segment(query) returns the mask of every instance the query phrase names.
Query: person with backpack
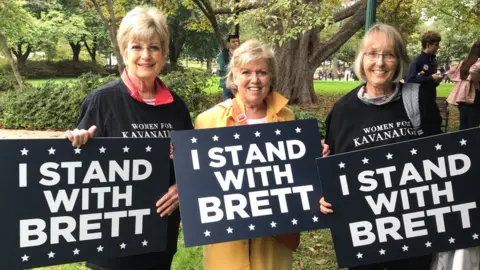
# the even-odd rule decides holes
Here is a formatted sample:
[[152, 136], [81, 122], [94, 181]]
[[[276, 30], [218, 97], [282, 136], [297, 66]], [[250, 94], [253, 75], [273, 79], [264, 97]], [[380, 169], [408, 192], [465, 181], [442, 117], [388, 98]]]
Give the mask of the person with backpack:
[[226, 86], [226, 77], [230, 60], [231, 57], [234, 51], [238, 48], [239, 44], [239, 35], [235, 34], [228, 36], [227, 40], [229, 43], [229, 48], [221, 51], [218, 57], [219, 72], [220, 78], [220, 88], [222, 88], [222, 97], [223, 101], [234, 98], [234, 94], [233, 94], [231, 89]]
[[447, 103], [458, 106], [460, 117], [460, 130], [480, 126], [480, 98], [479, 94], [480, 88], [480, 41], [477, 42], [473, 44], [467, 57], [457, 65], [452, 67], [448, 72], [448, 75], [454, 83], [455, 85], [453, 90], [447, 99]]
[[[410, 140], [441, 133], [440, 125], [441, 121], [440, 113], [434, 100], [429, 97], [422, 84], [400, 83], [408, 68], [409, 58], [407, 53], [405, 41], [397, 29], [392, 26], [384, 24], [375, 24], [365, 35], [360, 43], [354, 67], [355, 74], [364, 82], [336, 102], [326, 119], [326, 133], [324, 147], [324, 156], [330, 154], [337, 154]], [[432, 259], [432, 255], [428, 255], [389, 262], [353, 267], [352, 270], [406, 270], [429, 270]], [[320, 201], [320, 210], [325, 214], [333, 213], [334, 207], [322, 197]]]

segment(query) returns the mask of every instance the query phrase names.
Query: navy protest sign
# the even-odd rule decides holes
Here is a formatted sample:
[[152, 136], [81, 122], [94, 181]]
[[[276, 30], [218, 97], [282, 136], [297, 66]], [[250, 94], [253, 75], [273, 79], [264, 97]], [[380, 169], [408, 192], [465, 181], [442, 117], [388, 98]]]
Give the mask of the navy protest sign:
[[192, 246], [259, 237], [285, 234], [324, 227], [319, 211], [320, 185], [314, 159], [321, 154], [320, 136], [316, 119], [289, 122], [176, 132], [172, 134], [174, 149], [174, 162], [179, 194], [185, 245]]
[[318, 159], [317, 163], [326, 201], [330, 202], [335, 212], [328, 217], [332, 219], [331, 228], [339, 267], [348, 267], [394, 260], [480, 245], [480, 213], [478, 206], [480, 197], [478, 176], [480, 172], [480, 153], [477, 148], [480, 136], [480, 128], [441, 135]]
[[169, 139], [104, 139], [100, 138], [91, 140], [80, 148], [75, 148], [65, 139], [13, 140], [0, 140], [1, 157], [0, 206], [1, 221], [0, 226], [0, 264], [3, 269], [22, 269], [80, 261], [109, 258], [165, 250], [167, 220], [158, 216], [155, 205], [156, 201], [167, 192], [169, 183]]

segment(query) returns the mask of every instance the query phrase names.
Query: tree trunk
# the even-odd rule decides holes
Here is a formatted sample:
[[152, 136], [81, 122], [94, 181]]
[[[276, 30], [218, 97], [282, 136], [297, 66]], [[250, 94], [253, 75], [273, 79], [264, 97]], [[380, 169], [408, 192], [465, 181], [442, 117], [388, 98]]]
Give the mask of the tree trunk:
[[[29, 55], [31, 52], [32, 48], [30, 44], [24, 42], [20, 42], [17, 44], [17, 48], [16, 50], [13, 48], [10, 49], [11, 51], [15, 56], [16, 57], [18, 66], [25, 66], [26, 60], [28, 59]], [[27, 44], [27, 47], [25, 52], [23, 52], [23, 44]]]
[[333, 76], [333, 80], [338, 80], [339, 76], [338, 71], [338, 59], [333, 59], [332, 62]]
[[210, 74], [212, 74], [212, 60], [211, 58], [207, 58], [207, 72]]
[[316, 67], [309, 64], [308, 58], [309, 50], [309, 35], [302, 35], [301, 37], [295, 40], [291, 40], [284, 44], [279, 48], [277, 47], [275, 51], [277, 62], [282, 64], [280, 69], [279, 67], [277, 82], [277, 90], [281, 92], [285, 97], [289, 99], [289, 103], [302, 104], [308, 104], [315, 103], [317, 99], [313, 86], [313, 77]]
[[22, 90], [24, 87], [23, 81], [21, 77], [17, 67], [12, 56], [7, 44], [6, 39], [2, 33], [0, 31], [0, 44], [4, 53], [4, 54], [7, 58], [15, 77], [20, 90]]
[[92, 63], [96, 63], [96, 59], [97, 43], [97, 39], [95, 36], [93, 39], [93, 45], [91, 49], [89, 45], [88, 47], [88, 44], [85, 37], [84, 41], [84, 44], [91, 58]]
[[72, 60], [75, 62], [79, 62], [79, 56], [81, 49], [82, 46], [81, 46], [80, 42], [74, 43], [70, 41], [69, 40], [69, 44], [72, 50], [73, 56]]

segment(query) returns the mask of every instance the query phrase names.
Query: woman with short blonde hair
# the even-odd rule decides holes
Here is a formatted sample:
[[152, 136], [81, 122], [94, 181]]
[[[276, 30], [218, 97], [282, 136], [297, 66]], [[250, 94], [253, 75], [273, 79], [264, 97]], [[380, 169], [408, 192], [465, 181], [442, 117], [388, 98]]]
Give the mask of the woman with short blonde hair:
[[[404, 40], [401, 34], [392, 26], [384, 24], [375, 24], [366, 34], [359, 45], [355, 66], [355, 71], [358, 77], [364, 82], [336, 102], [326, 119], [326, 126], [325, 147], [330, 150], [330, 154], [337, 154], [400, 142], [441, 133], [440, 126], [441, 120], [438, 108], [434, 100], [428, 99], [427, 91], [420, 86], [409, 84], [404, 84], [400, 82], [404, 75], [408, 66], [408, 59]], [[432, 259], [430, 254], [396, 261], [352, 267], [351, 270], [429, 270]], [[322, 197], [320, 201], [320, 210], [325, 214], [333, 213], [334, 205], [330, 204]], [[371, 133], [371, 127], [387, 127]], [[410, 118], [410, 115], [418, 116], [418, 119]], [[420, 123], [413, 123], [416, 119]]]
[[[86, 143], [90, 137], [144, 137], [145, 130], [138, 129], [138, 123], [144, 123], [157, 128], [154, 130], [148, 129], [150, 136], [167, 137], [172, 131], [189, 129], [193, 129], [189, 112], [185, 103], [172, 91], [158, 77], [164, 65], [169, 43], [168, 28], [163, 14], [155, 8], [136, 7], [125, 15], [120, 25], [117, 38], [125, 64], [125, 68], [119, 80], [112, 81], [97, 89], [87, 96], [82, 106], [75, 130], [66, 132], [65, 136], [77, 147]], [[158, 193], [159, 200], [151, 207], [157, 210], [150, 215], [159, 215], [167, 219], [168, 225], [166, 231], [167, 237], [165, 251], [133, 255], [87, 262], [87, 267], [96, 270], [165, 270], [170, 269], [174, 254], [176, 253], [180, 219], [178, 208], [179, 203], [174, 173], [172, 172], [169, 178], [157, 180], [168, 182], [169, 188], [167, 193]], [[166, 241], [163, 239], [151, 239], [150, 241]]]
[[[227, 100], [200, 114], [195, 121], [195, 129], [226, 127], [242, 125], [249, 125], [294, 120], [294, 113], [286, 107], [288, 100], [282, 96], [276, 91], [277, 77], [277, 64], [272, 50], [257, 40], [249, 40], [235, 50], [230, 61], [227, 82], [235, 94], [235, 98]], [[204, 270], [292, 270], [292, 254], [298, 246], [300, 240], [298, 232], [294, 234], [255, 238], [209, 245], [204, 247]]]

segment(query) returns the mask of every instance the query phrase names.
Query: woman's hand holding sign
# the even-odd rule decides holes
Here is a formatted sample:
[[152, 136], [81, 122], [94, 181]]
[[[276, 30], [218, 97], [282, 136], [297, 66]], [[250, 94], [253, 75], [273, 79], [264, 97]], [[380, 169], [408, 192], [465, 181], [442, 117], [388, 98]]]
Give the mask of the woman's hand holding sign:
[[169, 216], [177, 209], [179, 205], [178, 194], [177, 186], [176, 184], [171, 186], [170, 187], [167, 193], [161, 198], [157, 201], [156, 205], [157, 209], [157, 213], [159, 213], [161, 217], [168, 216]]
[[65, 137], [66, 138], [72, 142], [72, 146], [77, 147], [86, 144], [89, 138], [92, 138], [96, 130], [96, 126], [92, 125], [88, 130], [83, 129], [79, 130], [80, 129], [74, 129], [73, 131], [67, 130], [64, 135]]
[[[334, 212], [333, 211], [331, 208], [332, 207], [330, 203], [326, 202], [324, 199], [324, 197], [322, 197], [319, 202], [320, 204], [320, 211], [325, 214], [329, 214]], [[330, 153], [329, 145], [325, 144], [322, 139], [323, 146], [323, 150], [322, 153], [323, 157], [325, 157], [329, 155]]]

